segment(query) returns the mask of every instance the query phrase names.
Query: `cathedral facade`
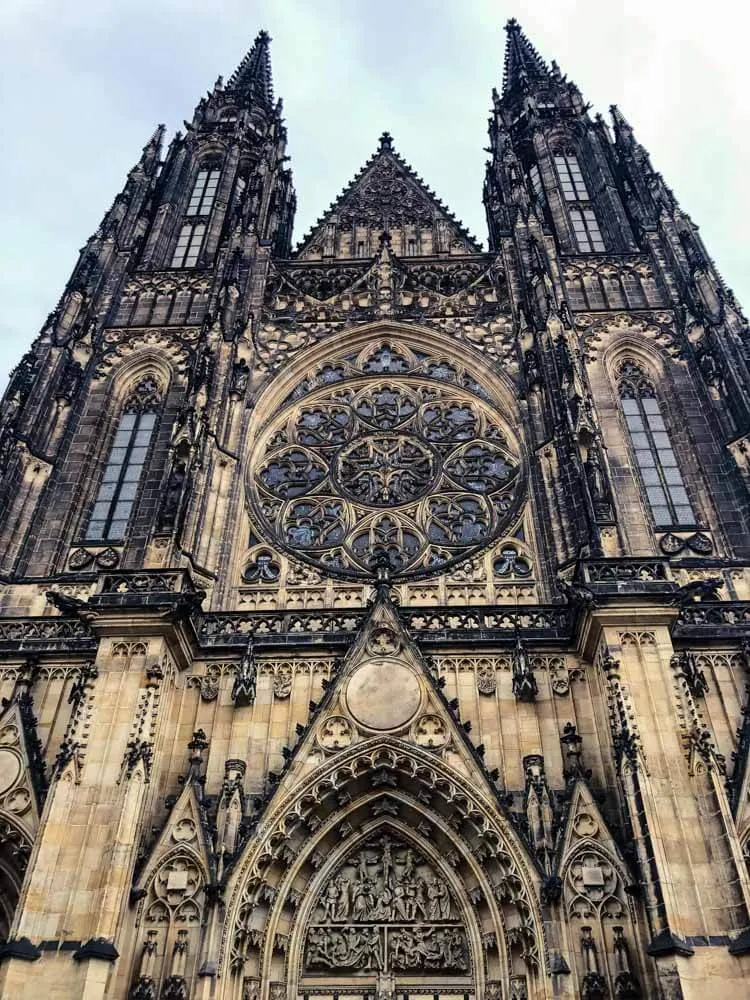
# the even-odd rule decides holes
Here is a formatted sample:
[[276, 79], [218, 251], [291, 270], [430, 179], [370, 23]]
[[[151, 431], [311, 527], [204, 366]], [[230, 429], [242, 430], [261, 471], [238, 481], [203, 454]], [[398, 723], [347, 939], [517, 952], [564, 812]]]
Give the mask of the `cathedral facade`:
[[0, 409], [0, 993], [3, 1000], [699, 1000], [715, 987], [727, 998], [750, 997], [750, 341], [747, 322], [688, 218], [616, 107], [608, 124], [510, 21], [501, 91], [493, 91], [484, 197], [490, 248], [482, 249], [382, 134], [373, 156], [294, 250], [295, 197], [264, 32], [228, 82], [218, 81], [166, 149], [158, 129], [83, 251], [57, 307], [12, 375]]

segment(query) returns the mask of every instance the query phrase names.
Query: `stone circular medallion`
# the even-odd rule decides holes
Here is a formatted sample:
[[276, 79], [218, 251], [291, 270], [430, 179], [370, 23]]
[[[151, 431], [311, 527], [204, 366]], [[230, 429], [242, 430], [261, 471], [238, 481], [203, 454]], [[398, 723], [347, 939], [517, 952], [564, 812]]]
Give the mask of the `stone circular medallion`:
[[412, 671], [403, 664], [387, 659], [377, 659], [362, 665], [350, 678], [346, 691], [347, 706], [352, 716], [364, 727], [380, 731], [398, 729], [409, 723], [418, 710], [421, 699], [420, 685]]
[[21, 771], [21, 762], [18, 756], [14, 753], [6, 751], [0, 754], [0, 793], [12, 787], [19, 776]]

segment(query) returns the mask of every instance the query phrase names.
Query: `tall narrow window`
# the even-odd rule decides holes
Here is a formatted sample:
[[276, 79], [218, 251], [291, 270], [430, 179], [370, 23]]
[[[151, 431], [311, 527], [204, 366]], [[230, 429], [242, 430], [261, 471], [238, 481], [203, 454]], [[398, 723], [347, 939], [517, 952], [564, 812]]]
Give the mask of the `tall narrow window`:
[[592, 208], [570, 208], [570, 215], [578, 249], [582, 252], [603, 252], [605, 248], [598, 222]]
[[211, 212], [217, 189], [220, 172], [217, 168], [200, 170], [196, 179], [186, 213], [187, 216], [207, 216]]
[[589, 194], [583, 178], [577, 156], [571, 153], [555, 154], [555, 162], [558, 172], [565, 200], [570, 202], [589, 201]]
[[695, 517], [652, 383], [637, 364], [628, 360], [621, 368], [618, 388], [621, 403], [649, 507], [657, 527], [691, 525], [695, 523]]
[[577, 248], [582, 253], [599, 253], [605, 251], [605, 245], [596, 215], [591, 203], [591, 198], [577, 157], [573, 152], [556, 153], [554, 159], [564, 199], [567, 203]]
[[185, 223], [181, 228], [170, 266], [180, 268], [194, 267], [197, 262], [206, 229], [205, 223]]
[[126, 402], [110, 449], [102, 480], [86, 531], [86, 539], [93, 541], [118, 541], [124, 538], [131, 515], [156, 424], [159, 397], [158, 388], [152, 378], [143, 378]]
[[221, 171], [218, 167], [207, 167], [199, 169], [190, 197], [171, 260], [171, 266], [175, 268], [191, 268], [197, 266], [209, 219], [214, 205]]

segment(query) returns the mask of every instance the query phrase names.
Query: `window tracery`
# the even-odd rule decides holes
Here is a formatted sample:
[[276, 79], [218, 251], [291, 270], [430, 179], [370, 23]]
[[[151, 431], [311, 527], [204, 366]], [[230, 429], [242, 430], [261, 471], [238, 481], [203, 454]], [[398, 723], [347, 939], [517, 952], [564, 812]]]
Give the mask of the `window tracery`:
[[474, 554], [502, 535], [521, 502], [522, 465], [517, 444], [479, 386], [452, 365], [384, 343], [350, 363], [328, 364], [307, 380], [304, 403], [295, 391], [261, 438], [251, 464], [250, 499], [257, 526], [269, 542], [291, 551], [330, 574], [354, 577], [371, 576], [376, 554], [385, 553], [394, 573], [401, 575], [433, 574]]
[[91, 541], [120, 540], [124, 537], [128, 526], [152, 440], [161, 399], [160, 387], [150, 375], [140, 380], [126, 401], [109, 452], [106, 465], [86, 531], [86, 539]]
[[695, 524], [695, 517], [653, 384], [641, 367], [632, 360], [625, 360], [620, 367], [618, 375], [618, 391], [621, 405], [648, 504], [657, 527]]

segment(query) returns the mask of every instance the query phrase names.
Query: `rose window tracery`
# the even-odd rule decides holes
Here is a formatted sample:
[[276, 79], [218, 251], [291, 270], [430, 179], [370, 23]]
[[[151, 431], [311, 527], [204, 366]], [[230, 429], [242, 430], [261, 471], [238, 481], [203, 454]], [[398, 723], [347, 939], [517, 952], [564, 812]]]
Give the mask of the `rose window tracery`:
[[514, 436], [475, 381], [458, 367], [383, 343], [355, 363], [327, 365], [307, 378], [305, 398], [294, 392], [261, 432], [250, 465], [249, 494], [255, 528], [273, 542], [334, 575], [371, 578], [377, 559], [385, 556], [397, 576], [431, 575], [474, 555], [507, 531], [523, 500], [523, 467]]
[[391, 506], [414, 500], [424, 495], [434, 478], [437, 464], [434, 455], [424, 444], [409, 437], [380, 434], [367, 436], [353, 442], [338, 455], [332, 474], [339, 487], [356, 501], [377, 506]]

